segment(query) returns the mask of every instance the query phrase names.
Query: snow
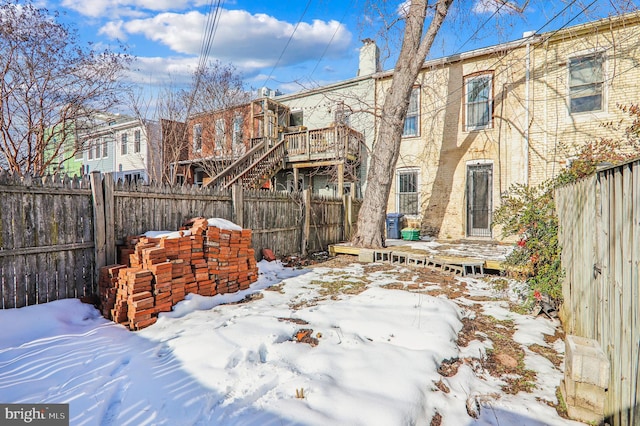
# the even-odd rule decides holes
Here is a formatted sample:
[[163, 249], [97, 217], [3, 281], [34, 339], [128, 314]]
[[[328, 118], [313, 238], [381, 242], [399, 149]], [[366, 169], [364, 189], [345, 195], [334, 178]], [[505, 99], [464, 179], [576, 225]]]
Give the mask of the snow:
[[149, 231], [144, 234], [145, 237], [154, 238], [164, 238], [173, 239], [191, 235], [191, 230], [183, 230], [181, 231]]
[[[366, 272], [360, 263], [341, 268], [291, 269], [277, 262], [259, 262], [260, 278], [249, 290], [210, 298], [191, 294], [171, 312], [162, 314], [156, 324], [136, 333], [101, 317], [96, 309], [73, 298], [46, 304], [0, 311], [0, 400], [4, 403], [70, 403], [71, 425], [402, 425], [407, 424], [428, 425], [436, 412], [442, 416], [442, 425], [565, 425], [580, 424], [563, 419], [543, 401], [555, 402], [555, 391], [563, 374], [550, 361], [526, 348], [533, 343], [546, 346], [542, 335], [554, 333], [556, 324], [547, 319], [510, 312], [503, 301], [482, 301], [482, 312], [513, 321], [516, 341], [525, 345], [525, 366], [539, 373], [533, 393], [504, 394], [501, 390], [502, 381], [484, 372], [477, 362], [464, 362], [453, 377], [442, 377], [437, 370], [443, 360], [483, 357], [492, 342], [475, 340], [462, 349], [455, 344], [470, 302], [382, 287], [394, 281], [394, 272]], [[366, 280], [368, 286], [359, 294], [324, 294], [320, 283], [358, 284]], [[291, 337], [301, 328], [313, 329], [318, 346], [295, 342]], [[492, 290], [483, 280], [462, 278], [474, 294], [489, 294]], [[451, 390], [446, 393], [435, 387], [440, 381]]]
[[209, 218], [208, 221], [208, 226], [213, 226], [222, 229], [236, 231], [241, 231], [242, 227], [232, 222], [225, 219], [219, 218]]

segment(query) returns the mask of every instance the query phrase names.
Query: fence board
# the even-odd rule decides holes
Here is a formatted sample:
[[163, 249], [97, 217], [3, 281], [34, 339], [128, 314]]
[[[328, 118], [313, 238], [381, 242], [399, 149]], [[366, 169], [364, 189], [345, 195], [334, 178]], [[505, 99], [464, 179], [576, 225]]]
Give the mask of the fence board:
[[[562, 249], [562, 263], [566, 272], [563, 287], [565, 324], [566, 332], [597, 340], [611, 363], [610, 380], [605, 409], [606, 421], [613, 426], [640, 424], [640, 414], [638, 410], [640, 347], [640, 292], [639, 288], [640, 238], [640, 159], [629, 163], [598, 171], [595, 177], [558, 189], [556, 195], [560, 229], [559, 236]], [[592, 192], [592, 196], [582, 197]]]
[[[193, 187], [139, 186], [113, 182], [111, 176], [96, 181], [104, 192], [104, 203], [96, 203], [105, 216], [98, 219], [101, 223], [94, 223], [95, 208], [89, 179], [19, 179], [0, 171], [0, 198], [3, 204], [0, 213], [0, 308], [10, 308], [92, 294], [96, 292], [95, 227], [104, 226], [108, 264], [115, 261], [115, 244], [130, 236], [154, 230], [176, 230], [188, 219], [198, 216], [235, 220], [231, 190], [223, 191]], [[300, 194], [283, 192], [246, 191], [238, 196], [243, 200], [242, 219], [245, 228], [253, 230], [252, 244], [259, 260], [262, 248], [270, 248], [278, 255], [299, 254], [304, 222], [304, 203]], [[327, 245], [342, 241], [346, 228], [354, 229], [359, 203], [352, 199], [352, 227], [345, 225], [345, 208], [342, 200], [315, 199], [309, 204], [311, 222], [308, 249], [312, 251], [326, 250]]]

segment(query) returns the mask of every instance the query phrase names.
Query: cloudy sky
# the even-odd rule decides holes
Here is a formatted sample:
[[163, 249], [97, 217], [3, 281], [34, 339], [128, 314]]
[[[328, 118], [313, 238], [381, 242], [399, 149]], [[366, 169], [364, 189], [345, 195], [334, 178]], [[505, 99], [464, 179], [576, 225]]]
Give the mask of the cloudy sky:
[[[358, 50], [364, 38], [373, 38], [381, 46], [387, 45], [378, 32], [382, 28], [401, 29], [397, 21], [403, 1], [343, 0], [291, 0], [269, 1], [231, 0], [38, 0], [37, 4], [62, 14], [62, 19], [77, 29], [84, 41], [95, 43], [99, 47], [125, 45], [136, 58], [134, 79], [137, 83], [153, 85], [163, 81], [181, 81], [195, 68], [206, 49], [202, 40], [209, 40], [208, 59], [234, 64], [251, 89], [266, 86], [289, 92], [351, 78], [357, 74]], [[504, 7], [495, 15], [495, 0], [459, 0], [432, 50], [432, 58], [520, 38], [524, 30], [551, 31], [571, 21], [571, 25], [611, 13], [613, 2], [632, 9], [634, 1], [550, 0], [517, 0], [515, 4], [529, 4], [524, 14], [515, 14], [511, 8]], [[392, 44], [384, 69], [392, 68], [397, 47]], [[386, 18], [380, 19], [380, 11]]]

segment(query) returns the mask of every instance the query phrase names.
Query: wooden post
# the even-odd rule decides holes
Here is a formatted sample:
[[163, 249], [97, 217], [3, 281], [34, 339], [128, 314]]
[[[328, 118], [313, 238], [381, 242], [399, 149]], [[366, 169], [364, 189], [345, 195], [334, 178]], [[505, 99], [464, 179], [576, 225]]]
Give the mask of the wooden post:
[[233, 219], [234, 223], [243, 228], [244, 228], [243, 220], [244, 216], [243, 197], [243, 191], [242, 184], [240, 181], [233, 184], [232, 189], [232, 203]]
[[112, 173], [106, 174], [103, 182], [104, 188], [105, 220], [105, 227], [106, 239], [105, 241], [106, 265], [116, 264], [117, 260], [115, 232], [115, 199], [114, 194], [115, 182]]
[[352, 195], [348, 194], [343, 196], [343, 234], [342, 239], [346, 241], [350, 241], [353, 233], [352, 228]]
[[106, 265], [106, 258], [105, 247], [106, 243], [104, 203], [102, 179], [100, 171], [95, 171], [90, 174], [90, 178], [92, 195], [93, 212], [94, 242], [95, 266], [94, 277], [95, 285], [97, 286], [100, 268]]
[[298, 183], [299, 175], [299, 170], [298, 168], [294, 168], [293, 170], [294, 188], [294, 192], [298, 192], [300, 188], [299, 187], [299, 181]]
[[337, 166], [338, 181], [337, 196], [342, 197], [344, 193], [344, 163], [340, 162]]
[[312, 190], [308, 189], [303, 190], [303, 195], [302, 199], [304, 206], [304, 215], [301, 246], [301, 252], [302, 256], [306, 256], [308, 243], [310, 237], [311, 223], [311, 191]]

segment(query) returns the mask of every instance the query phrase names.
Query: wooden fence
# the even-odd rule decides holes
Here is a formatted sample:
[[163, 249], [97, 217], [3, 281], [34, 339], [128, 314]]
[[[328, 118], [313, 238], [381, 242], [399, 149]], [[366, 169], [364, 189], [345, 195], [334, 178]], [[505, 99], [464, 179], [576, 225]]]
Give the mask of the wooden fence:
[[176, 230], [191, 217], [217, 217], [227, 219], [253, 231], [252, 245], [259, 260], [261, 248], [270, 248], [278, 255], [304, 254], [328, 249], [328, 245], [349, 239], [353, 233], [360, 202], [349, 197], [330, 199], [312, 196], [308, 190], [301, 193], [283, 193], [264, 191], [243, 191], [239, 185], [230, 190], [223, 191], [207, 188], [173, 186], [139, 186], [113, 182], [111, 176], [102, 177], [98, 172], [81, 179], [26, 178], [21, 179], [0, 172], [0, 308], [14, 308], [66, 298], [87, 296], [96, 292], [98, 267], [117, 262], [116, 246], [124, 242], [127, 236], [139, 235], [149, 231]]
[[640, 408], [637, 403], [640, 392], [639, 366], [640, 362], [640, 284], [639, 280], [640, 248], [640, 159], [626, 164], [599, 170], [596, 175], [556, 191], [557, 210], [560, 223], [559, 241], [562, 248], [562, 264], [566, 273], [563, 285], [563, 321], [567, 333], [593, 339], [599, 342], [610, 362], [611, 372], [606, 408], [607, 422], [612, 426], [640, 425]]

